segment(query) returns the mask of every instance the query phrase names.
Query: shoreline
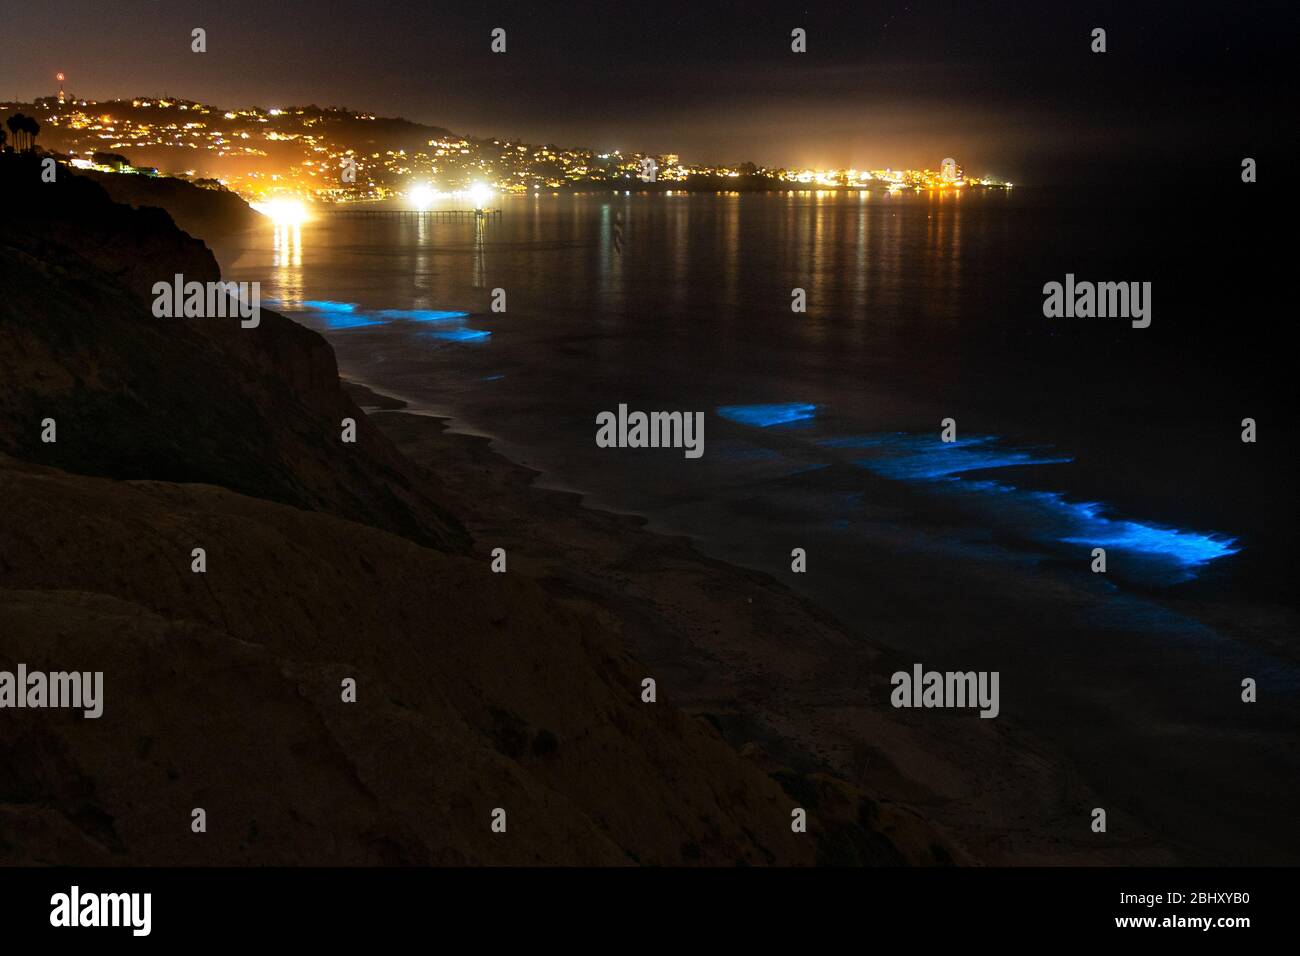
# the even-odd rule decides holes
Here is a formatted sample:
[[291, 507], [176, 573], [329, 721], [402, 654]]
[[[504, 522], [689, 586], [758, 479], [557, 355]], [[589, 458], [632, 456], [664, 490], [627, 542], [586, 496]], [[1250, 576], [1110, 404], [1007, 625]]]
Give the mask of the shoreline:
[[506, 457], [491, 436], [460, 427], [453, 417], [415, 405], [345, 377], [343, 387], [410, 460], [436, 470], [452, 509], [472, 535], [475, 551], [485, 558], [493, 546], [506, 548], [510, 570], [521, 569], [557, 599], [586, 607], [619, 632], [627, 650], [657, 677], [662, 696], [684, 711], [708, 718], [737, 750], [771, 769], [786, 766], [801, 774], [826, 774], [861, 789], [901, 818], [912, 815], [937, 827], [959, 848], [958, 862], [977, 865], [1168, 864], [1188, 862], [1192, 855], [1160, 843], [1133, 820], [1114, 828], [1126, 834], [1098, 845], [1074, 815], [1098, 799], [1057, 749], [1008, 720], [980, 720], [965, 712], [909, 721], [889, 707], [889, 673], [912, 665], [900, 654], [851, 636], [833, 616], [768, 574], [706, 556], [686, 537], [654, 531], [645, 517], [604, 510], [581, 492], [544, 487], [544, 472]]
[[[18, 506], [5, 516], [10, 551], [37, 548], [31, 560], [11, 562], [7, 609], [28, 660], [55, 623], [71, 651], [112, 669], [124, 686], [153, 686], [156, 642], [185, 657], [184, 676], [144, 698], [125, 695], [124, 725], [157, 742], [125, 755], [90, 724], [59, 729], [73, 765], [41, 761], [18, 819], [34, 821], [50, 799], [75, 829], [86, 804], [61, 785], [70, 768], [94, 783], [93, 810], [116, 822], [106, 832], [83, 832], [72, 852], [176, 860], [179, 848], [146, 821], [175, 789], [149, 789], [166, 760], [185, 787], [221, 794], [231, 771], [256, 785], [225, 796], [226, 818], [277, 819], [275, 842], [227, 833], [210, 860], [497, 861], [888, 865], [1269, 862], [1289, 852], [1284, 827], [1295, 780], [1283, 710], [1234, 707], [1221, 673], [1275, 676], [1207, 631], [1191, 635], [1176, 614], [1139, 631], [1104, 616], [1114, 606], [1065, 579], [908, 552], [898, 533], [808, 542], [829, 574], [789, 577], [781, 537], [800, 529], [760, 497], [714, 513], [618, 513], [554, 479], [601, 488], [599, 462], [535, 452], [552, 474], [529, 466], [547, 416], [512, 418], [512, 405], [461, 405], [442, 377], [392, 377], [426, 398], [414, 404], [339, 378], [339, 356], [324, 336], [270, 309], [252, 335], [217, 326], [168, 328], [138, 318], [151, 279], [142, 261], [219, 278], [214, 253], [163, 216], [113, 202], [102, 188], [75, 177], [16, 219], [5, 263], [44, 311], [14, 316], [38, 347], [10, 338], [11, 364], [28, 373], [5, 392], [22, 421], [53, 411], [68, 442], [38, 444], [30, 430], [7, 433], [3, 465]], [[893, 709], [889, 676], [950, 653], [1007, 677], [1003, 720], [982, 720], [973, 711]], [[508, 845], [478, 826], [445, 828], [505, 796], [527, 823]], [[172, 563], [198, 536], [216, 550], [210, 577]], [[338, 671], [365, 685], [364, 708], [339, 715]], [[211, 682], [239, 707], [185, 709]], [[349, 415], [361, 424], [340, 468], [335, 424]], [[1102, 805], [1111, 816], [1110, 836], [1089, 833], [1086, 808]], [[131, 641], [101, 641], [104, 622], [129, 618]], [[250, 727], [288, 727], [269, 747], [245, 742]], [[363, 340], [349, 352], [360, 368], [377, 368]], [[1218, 809], [1252, 801], [1262, 812], [1248, 819]], [[508, 553], [510, 577], [488, 572], [492, 554]], [[63, 374], [88, 384], [69, 399], [57, 386]], [[807, 809], [810, 830], [790, 827], [791, 807]], [[433, 777], [402, 773], [413, 752]], [[371, 800], [356, 814], [357, 767]], [[113, 376], [140, 384], [123, 404]], [[514, 439], [461, 425], [461, 413]], [[637, 698], [646, 676], [658, 683], [658, 696]], [[321, 830], [343, 835], [327, 848], [315, 841]], [[69, 583], [89, 598], [66, 607]], [[65, 547], [72, 535], [93, 542], [90, 550]], [[1270, 680], [1265, 703], [1286, 702]]]

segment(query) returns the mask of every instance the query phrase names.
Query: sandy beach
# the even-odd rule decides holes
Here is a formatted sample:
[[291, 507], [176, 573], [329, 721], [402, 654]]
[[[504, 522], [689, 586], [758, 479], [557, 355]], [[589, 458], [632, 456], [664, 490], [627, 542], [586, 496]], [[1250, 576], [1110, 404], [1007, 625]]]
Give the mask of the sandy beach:
[[457, 432], [450, 420], [418, 411], [355, 382], [347, 390], [409, 458], [434, 469], [485, 562], [492, 547], [506, 548], [511, 568], [535, 577], [553, 596], [599, 614], [658, 680], [665, 697], [688, 712], [707, 716], [741, 752], [771, 768], [785, 766], [807, 773], [825, 773], [858, 786], [900, 821], [924, 818], [942, 830], [958, 849], [957, 862], [988, 864], [1164, 864], [1184, 861], [1181, 855], [1120, 814], [1111, 828], [1124, 834], [1099, 844], [1080, 821], [1098, 799], [1051, 745], [1004, 720], [977, 720], [973, 713], [944, 714], [928, 722], [903, 720], [889, 705], [889, 674], [911, 662], [849, 636], [835, 620], [770, 576], [705, 557], [687, 539], [650, 532], [639, 518], [584, 507], [579, 495], [536, 487], [537, 472], [501, 457], [488, 438]]

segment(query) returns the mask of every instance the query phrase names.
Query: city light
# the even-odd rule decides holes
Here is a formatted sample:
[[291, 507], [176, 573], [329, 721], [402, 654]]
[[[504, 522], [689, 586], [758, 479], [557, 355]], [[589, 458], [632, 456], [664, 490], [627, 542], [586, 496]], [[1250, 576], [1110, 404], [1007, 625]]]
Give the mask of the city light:
[[280, 198], [260, 202], [252, 203], [251, 208], [269, 218], [277, 225], [298, 225], [310, 219], [306, 205], [299, 200]]
[[[951, 193], [962, 189], [1009, 189], [1011, 184], [990, 176], [968, 174], [954, 157], [945, 157], [935, 169], [863, 169], [860, 162], [849, 168], [774, 168], [752, 164], [682, 163], [680, 155], [616, 151], [596, 153], [588, 149], [468, 138], [441, 132], [427, 139], [424, 147], [380, 142], [355, 127], [377, 117], [334, 108], [291, 107], [219, 109], [196, 101], [135, 99], [91, 102], [53, 96], [39, 100], [41, 124], [60, 129], [69, 152], [82, 154], [162, 147], [188, 151], [181, 164], [201, 178], [215, 179], [218, 162], [252, 159], [257, 164], [220, 174], [222, 185], [249, 201], [267, 201], [290, 193], [319, 204], [397, 201], [416, 211], [430, 210], [444, 200], [483, 210], [502, 197], [571, 187], [603, 187], [625, 193], [634, 184], [640, 189], [646, 160], [653, 160], [661, 185], [708, 190], [747, 180], [750, 188], [805, 187], [812, 190]], [[343, 180], [331, 171], [346, 166], [355, 176]]]
[[408, 202], [414, 209], [423, 211], [429, 209], [438, 197], [438, 193], [427, 184], [418, 184], [409, 190], [407, 196]]

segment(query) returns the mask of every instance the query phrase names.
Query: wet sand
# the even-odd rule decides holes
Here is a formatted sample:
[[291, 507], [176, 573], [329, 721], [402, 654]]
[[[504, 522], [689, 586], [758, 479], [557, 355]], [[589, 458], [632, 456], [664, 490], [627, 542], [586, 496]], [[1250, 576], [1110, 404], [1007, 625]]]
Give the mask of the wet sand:
[[[502, 458], [484, 437], [456, 433], [447, 419], [393, 407], [395, 402], [353, 384], [353, 395], [409, 457], [435, 470], [485, 560], [492, 547], [505, 547], [511, 567], [537, 577], [554, 596], [604, 612], [611, 626], [621, 626], [629, 651], [647, 665], [667, 699], [691, 712], [709, 716], [735, 746], [804, 772], [825, 771], [856, 784], [885, 802], [906, 806], [939, 825], [977, 864], [1166, 864], [1214, 860], [1200, 848], [1172, 843], [1125, 809], [1113, 780], [1107, 797], [1096, 793], [1053, 741], [1031, 733], [1012, 716], [982, 721], [971, 711], [898, 711], [889, 706], [889, 674], [912, 666], [913, 658], [853, 636], [838, 621], [770, 575], [706, 557], [685, 538], [648, 532], [642, 519], [583, 507], [580, 495], [537, 488], [538, 472]], [[902, 629], [918, 619], [908, 602], [882, 593], [882, 625]], [[1108, 807], [1108, 834], [1094, 834], [1089, 830], [1090, 809]]]

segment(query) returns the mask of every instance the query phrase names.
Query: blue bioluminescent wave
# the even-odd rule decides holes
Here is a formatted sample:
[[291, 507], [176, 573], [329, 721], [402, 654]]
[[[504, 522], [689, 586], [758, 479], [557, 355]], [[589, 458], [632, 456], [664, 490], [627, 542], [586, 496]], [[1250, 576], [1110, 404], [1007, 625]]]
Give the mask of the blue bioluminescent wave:
[[383, 321], [363, 312], [359, 312], [355, 303], [327, 300], [304, 300], [301, 304], [303, 308], [315, 314], [315, 318], [331, 330], [340, 330], [367, 327], [382, 324]]
[[328, 300], [302, 300], [301, 307], [331, 331], [353, 329], [404, 322], [453, 326], [426, 333], [430, 337], [445, 341], [461, 343], [483, 343], [491, 336], [491, 331], [464, 327], [470, 313], [454, 310], [396, 309], [361, 310], [356, 303]]
[[1108, 516], [1102, 502], [1069, 502], [1062, 492], [1028, 490], [1005, 482], [965, 477], [968, 473], [999, 469], [1068, 463], [1073, 459], [1046, 448], [1004, 446], [996, 436], [980, 435], [946, 443], [933, 436], [902, 433], [828, 439], [818, 443], [820, 447], [866, 453], [851, 463], [888, 479], [921, 484], [936, 494], [965, 499], [983, 511], [982, 500], [997, 498], [996, 513], [999, 521], [1013, 526], [1021, 536], [1047, 544], [1100, 548], [1139, 555], [1155, 565], [1173, 568], [1173, 580], [1188, 580], [1201, 565], [1240, 552], [1235, 538]]
[[468, 318], [468, 313], [461, 311], [433, 310], [415, 310], [385, 309], [372, 313], [377, 317], [385, 321], [408, 321], [426, 323], [434, 323], [455, 322]]
[[1069, 505], [1062, 501], [1061, 504], [1074, 510], [1081, 524], [1090, 526], [1085, 536], [1064, 537], [1059, 540], [1067, 543], [1165, 555], [1183, 565], [1195, 566], [1239, 552], [1232, 538], [1162, 527], [1128, 520], [1109, 519], [1101, 515], [1101, 505], [1094, 503]]
[[934, 483], [935, 488], [946, 493], [1000, 496], [999, 512], [1004, 516], [1018, 519], [1014, 522], [1030, 537], [1090, 548], [1098, 547], [1138, 553], [1154, 559], [1169, 561], [1188, 571], [1213, 560], [1239, 552], [1232, 538], [1106, 516], [1101, 502], [1068, 502], [1060, 492], [1026, 490], [1003, 482], [961, 479], [961, 473], [1001, 468], [1066, 463], [1073, 460], [1067, 456], [1044, 454], [1038, 449], [999, 446], [996, 436], [977, 436], [947, 443], [930, 436], [894, 434], [823, 443], [833, 447], [876, 450], [877, 454], [853, 462], [885, 477], [897, 480]]
[[734, 422], [763, 428], [810, 420], [814, 417], [817, 405], [804, 403], [784, 403], [780, 404], [766, 404], [723, 406], [716, 409], [717, 415]]
[[328, 300], [304, 300], [302, 304], [304, 307], [313, 311], [324, 312], [332, 312], [351, 313], [356, 311], [356, 303], [343, 302]]
[[362, 328], [396, 322], [435, 323], [459, 323], [468, 318], [469, 314], [462, 311], [418, 309], [397, 309], [361, 310], [356, 303], [328, 300], [303, 300], [301, 305], [304, 310], [314, 314], [315, 318], [331, 330]]
[[897, 433], [888, 435], [829, 440], [819, 443], [826, 447], [876, 450], [881, 454], [860, 461], [862, 465], [889, 479], [917, 481], [943, 478], [967, 472], [1019, 466], [1070, 463], [1073, 459], [1067, 456], [1039, 456], [1036, 449], [1005, 448], [997, 446], [995, 436], [977, 436], [946, 443], [932, 437]]
[[316, 316], [317, 321], [321, 322], [330, 330], [340, 330], [370, 327], [384, 324], [384, 322], [366, 313], [346, 312], [322, 312]]
[[491, 331], [465, 328], [441, 330], [428, 333], [433, 337], [447, 341], [462, 342], [480, 342], [487, 339], [491, 335]]

